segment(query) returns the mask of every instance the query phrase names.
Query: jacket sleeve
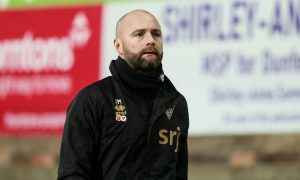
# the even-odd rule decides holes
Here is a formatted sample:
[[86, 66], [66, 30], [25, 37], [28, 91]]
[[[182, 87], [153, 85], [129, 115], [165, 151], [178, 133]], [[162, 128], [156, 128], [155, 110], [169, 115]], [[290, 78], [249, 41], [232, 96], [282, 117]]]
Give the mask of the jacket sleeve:
[[96, 159], [95, 155], [96, 141], [98, 135], [97, 128], [96, 120], [98, 115], [98, 109], [89, 96], [87, 92], [82, 91], [75, 97], [68, 109], [62, 138], [60, 154], [60, 158], [58, 172], [58, 180], [88, 180], [93, 179], [93, 165]]
[[178, 156], [176, 168], [176, 180], [187, 180], [188, 178], [188, 136], [189, 120], [188, 109], [186, 100], [184, 98], [183, 106], [181, 106], [183, 114], [183, 121], [185, 125], [185, 129], [182, 133], [181, 137], [180, 138], [180, 147], [178, 151]]
[[186, 137], [182, 137], [183, 141], [181, 143], [181, 148], [179, 150], [179, 155], [177, 163], [177, 167], [176, 180], [187, 180], [188, 178], [188, 154], [187, 139]]

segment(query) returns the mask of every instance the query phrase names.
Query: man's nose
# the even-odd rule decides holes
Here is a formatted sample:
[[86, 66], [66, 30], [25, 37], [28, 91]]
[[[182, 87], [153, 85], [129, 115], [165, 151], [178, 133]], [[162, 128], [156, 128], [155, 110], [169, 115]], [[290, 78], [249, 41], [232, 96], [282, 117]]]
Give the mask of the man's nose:
[[149, 32], [150, 33], [146, 33], [145, 37], [146, 45], [154, 45], [155, 44], [155, 40], [152, 34]]

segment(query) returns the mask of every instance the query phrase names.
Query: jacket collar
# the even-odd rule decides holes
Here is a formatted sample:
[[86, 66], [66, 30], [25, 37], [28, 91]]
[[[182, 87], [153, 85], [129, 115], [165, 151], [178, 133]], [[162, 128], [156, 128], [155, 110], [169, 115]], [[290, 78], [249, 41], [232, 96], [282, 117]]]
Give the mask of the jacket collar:
[[[179, 93], [166, 75], [164, 75], [164, 78], [163, 83], [161, 83], [155, 96], [154, 106], [155, 108], [155, 104], [161, 104], [166, 101], [178, 95]], [[122, 88], [126, 89], [128, 92], [135, 96], [137, 95], [133, 93], [132, 94], [132, 89], [131, 89], [122, 81], [120, 76], [118, 72], [116, 67], [115, 60], [112, 60], [109, 67], [112, 75], [113, 80], [121, 84]]]

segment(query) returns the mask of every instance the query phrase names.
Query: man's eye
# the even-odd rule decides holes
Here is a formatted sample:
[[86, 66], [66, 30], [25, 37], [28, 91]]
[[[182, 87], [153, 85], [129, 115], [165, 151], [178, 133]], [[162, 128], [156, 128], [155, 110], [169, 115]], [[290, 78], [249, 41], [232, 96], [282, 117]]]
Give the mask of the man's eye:
[[160, 33], [156, 33], [155, 36], [160, 37], [162, 35]]
[[136, 33], [135, 36], [139, 37], [143, 36], [143, 33]]
[[153, 36], [157, 37], [161, 37], [161, 33], [157, 32], [153, 34], [155, 35]]

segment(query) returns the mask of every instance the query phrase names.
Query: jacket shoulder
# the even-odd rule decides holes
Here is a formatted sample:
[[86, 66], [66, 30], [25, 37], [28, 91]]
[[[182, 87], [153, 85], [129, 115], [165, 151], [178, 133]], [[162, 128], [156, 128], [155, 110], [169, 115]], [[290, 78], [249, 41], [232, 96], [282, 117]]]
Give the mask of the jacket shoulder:
[[103, 97], [103, 95], [110, 91], [112, 86], [112, 78], [113, 77], [109, 76], [105, 78], [95, 82], [81, 89], [77, 95], [77, 97], [80, 97], [85, 99], [87, 98], [93, 101], [97, 101], [98, 99]]
[[91, 84], [85, 87], [84, 89], [91, 90], [95, 89], [99, 89], [108, 88], [106, 87], [110, 86], [112, 80], [112, 76], [107, 76], [109, 77], [106, 77]]
[[186, 100], [183, 94], [181, 94], [173, 84], [171, 80], [165, 75], [165, 80], [166, 88], [169, 93], [176, 92], [178, 95], [179, 99], [181, 99], [186, 105]]

